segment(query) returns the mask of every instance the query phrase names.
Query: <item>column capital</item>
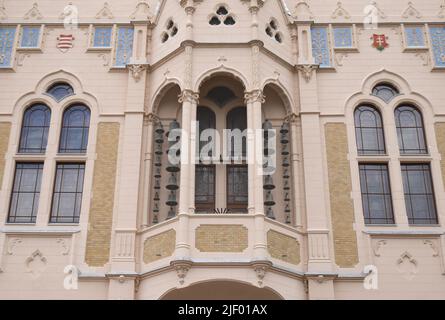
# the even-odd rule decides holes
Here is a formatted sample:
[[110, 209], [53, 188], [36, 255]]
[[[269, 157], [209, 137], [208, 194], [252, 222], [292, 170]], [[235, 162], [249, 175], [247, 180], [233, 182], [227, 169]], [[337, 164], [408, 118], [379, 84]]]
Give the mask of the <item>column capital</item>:
[[299, 119], [299, 115], [296, 113], [290, 113], [286, 116], [285, 121], [286, 121], [290, 123], [290, 124], [294, 124], [297, 123], [298, 119]]
[[262, 104], [265, 102], [265, 97], [262, 90], [257, 89], [249, 92], [245, 92], [244, 98], [246, 104], [258, 102]]
[[178, 97], [178, 102], [182, 104], [182, 103], [186, 102], [191, 103], [198, 104], [199, 100], [199, 93], [195, 92], [191, 90], [186, 89], [185, 91], [184, 89]]
[[146, 117], [146, 121], [149, 123], [156, 123], [160, 121], [159, 117], [156, 114], [152, 113], [148, 113]]

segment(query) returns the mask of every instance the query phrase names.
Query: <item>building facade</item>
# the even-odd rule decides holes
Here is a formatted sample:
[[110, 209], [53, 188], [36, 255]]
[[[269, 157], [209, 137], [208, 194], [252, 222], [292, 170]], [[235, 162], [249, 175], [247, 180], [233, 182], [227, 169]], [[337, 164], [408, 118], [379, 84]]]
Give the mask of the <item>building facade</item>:
[[[440, 0], [414, 1], [229, 0], [221, 1], [198, 0], [100, 1], [0, 0], [0, 299], [129, 299], [445, 299], [445, 2]], [[225, 129], [247, 131], [240, 159], [236, 159], [223, 135]], [[196, 153], [206, 146], [200, 139], [207, 129], [215, 129], [204, 141], [217, 141], [223, 151], [212, 150], [212, 159], [194, 161]], [[263, 164], [247, 160], [253, 154], [274, 158], [276, 170], [262, 175]], [[269, 137], [277, 147], [272, 149], [253, 133], [263, 128], [276, 130]], [[179, 164], [170, 160], [175, 145], [180, 146]], [[178, 141], [170, 136], [177, 128], [183, 131]]]

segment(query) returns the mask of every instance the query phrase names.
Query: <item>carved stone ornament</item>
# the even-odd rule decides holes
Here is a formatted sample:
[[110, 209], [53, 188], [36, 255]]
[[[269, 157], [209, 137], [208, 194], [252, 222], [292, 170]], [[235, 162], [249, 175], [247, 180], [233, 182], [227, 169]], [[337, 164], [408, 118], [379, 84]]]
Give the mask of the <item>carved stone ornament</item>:
[[294, 18], [297, 20], [305, 21], [312, 20], [314, 17], [309, 5], [305, 0], [301, 0], [296, 4], [294, 12]]
[[409, 252], [404, 252], [396, 262], [396, 264], [398, 271], [402, 274], [404, 278], [408, 280], [412, 280], [414, 278], [418, 271], [418, 263]]
[[142, 73], [146, 71], [148, 67], [146, 64], [128, 64], [127, 66], [131, 73], [133, 77], [136, 82], [139, 82], [142, 76]]
[[[440, 18], [445, 18], [445, 0], [443, 0], [443, 2], [440, 7], [439, 11], [437, 15]], [[0, 10], [1, 12], [1, 7], [0, 6]], [[1, 16], [1, 13], [0, 14]]]
[[250, 92], [246, 92], [244, 97], [245, 99], [245, 104], [258, 102], [260, 103], [264, 103], [266, 98], [261, 90], [254, 90]]
[[14, 252], [13, 251], [15, 247], [19, 244], [23, 242], [22, 239], [16, 238], [10, 240], [8, 245], [7, 252], [8, 255], [13, 255]]
[[31, 9], [25, 14], [24, 19], [27, 20], [33, 19], [40, 20], [44, 17], [43, 16], [39, 10], [38, 8], [38, 4], [36, 3], [34, 3]]
[[174, 261], [171, 263], [174, 268], [176, 272], [178, 277], [178, 281], [181, 287], [182, 286], [183, 286], [185, 282], [185, 279], [188, 273], [192, 266], [192, 262], [190, 261]]
[[148, 20], [151, 21], [153, 17], [153, 15], [151, 12], [149, 4], [145, 1], [143, 0], [138, 2], [134, 11], [130, 16], [130, 19], [140, 21]]
[[419, 19], [422, 17], [421, 13], [415, 8], [413, 3], [409, 1], [408, 6], [402, 13], [402, 17], [406, 19], [412, 17]]
[[178, 97], [178, 102], [182, 104], [182, 103], [186, 102], [191, 103], [196, 103], [197, 105], [199, 98], [199, 94], [190, 90], [185, 90], [181, 92], [181, 93]]
[[343, 8], [343, 6], [342, 2], [339, 1], [337, 4], [337, 8], [334, 11], [331, 17], [334, 19], [343, 17], [345, 19], [350, 19], [351, 17], [347, 10]]
[[378, 240], [378, 242], [377, 240], [373, 246], [373, 250], [374, 254], [376, 257], [380, 257], [380, 248], [388, 243], [387, 242], [386, 240]]
[[318, 65], [310, 64], [305, 64], [303, 65], [297, 65], [297, 71], [298, 69], [301, 73], [306, 82], [310, 82], [312, 78], [313, 72], [318, 69], [319, 66]]
[[4, 0], [0, 0], [0, 20], [6, 19], [7, 17], [6, 9], [4, 4]]
[[101, 10], [96, 14], [96, 18], [99, 19], [105, 18], [109, 19], [113, 19], [114, 17], [113, 13], [112, 13], [109, 5], [108, 2], [105, 2]]
[[272, 263], [268, 261], [258, 261], [260, 262], [255, 262], [253, 265], [254, 270], [256, 274], [258, 286], [261, 287], [263, 287], [263, 282], [267, 272], [269, 270], [272, 265]]
[[46, 268], [47, 262], [47, 260], [39, 250], [37, 250], [31, 254], [31, 256], [26, 259], [25, 264], [25, 265], [27, 272], [31, 274], [34, 278], [38, 278], [43, 273]]
[[299, 119], [299, 115], [295, 113], [290, 113], [286, 116], [285, 121], [286, 121], [292, 124], [295, 123], [297, 123]]
[[68, 255], [70, 251], [70, 248], [67, 243], [66, 239], [64, 239], [60, 238], [56, 240], [56, 243], [60, 244], [60, 245], [62, 248], [62, 255]]
[[438, 257], [439, 255], [439, 250], [435, 241], [431, 240], [424, 240], [423, 243], [428, 246], [430, 247], [433, 252], [433, 257]]

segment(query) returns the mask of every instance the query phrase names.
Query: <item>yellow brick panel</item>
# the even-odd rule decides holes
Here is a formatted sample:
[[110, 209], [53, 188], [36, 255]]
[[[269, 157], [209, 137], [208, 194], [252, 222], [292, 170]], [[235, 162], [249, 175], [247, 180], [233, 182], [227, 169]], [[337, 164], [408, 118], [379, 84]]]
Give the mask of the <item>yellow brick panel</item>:
[[352, 187], [351, 183], [350, 164], [347, 158], [348, 150], [348, 145], [346, 125], [341, 123], [328, 123], [325, 127], [327, 159], [328, 169], [330, 202], [332, 219], [334, 243], [335, 255], [335, 261], [339, 267], [347, 268], [354, 267], [358, 262], [357, 238], [356, 233], [353, 229], [354, 215], [353, 203], [351, 197]]
[[243, 252], [248, 246], [248, 229], [242, 225], [200, 225], [195, 232], [195, 240], [197, 249], [202, 252]]
[[269, 230], [267, 234], [267, 243], [268, 251], [271, 257], [280, 260], [296, 265], [300, 265], [300, 245], [296, 238], [277, 232], [273, 230]]
[[442, 157], [441, 166], [443, 183], [445, 184], [445, 122], [440, 122], [442, 123], [436, 123], [435, 126], [436, 137], [438, 148], [439, 151]]
[[85, 262], [90, 266], [100, 267], [109, 261], [113, 211], [115, 188], [118, 150], [120, 123], [99, 123], [98, 127], [97, 144], [97, 158], [95, 162], [92, 192], [93, 196], [91, 203], [89, 217], [89, 225], [87, 238]]
[[9, 141], [11, 126], [11, 124], [6, 122], [1, 122], [0, 125], [0, 190], [1, 188], [3, 179], [5, 163], [5, 156], [7, 152]]
[[144, 243], [143, 256], [143, 261], [147, 264], [167, 257], [172, 256], [175, 250], [176, 234], [175, 230], [172, 229], [167, 231], [146, 239]]

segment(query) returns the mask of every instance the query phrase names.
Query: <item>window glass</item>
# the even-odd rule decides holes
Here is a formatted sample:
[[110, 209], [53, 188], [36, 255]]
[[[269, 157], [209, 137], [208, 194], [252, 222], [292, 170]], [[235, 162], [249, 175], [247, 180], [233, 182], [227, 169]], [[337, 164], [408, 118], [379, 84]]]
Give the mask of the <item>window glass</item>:
[[8, 223], [35, 223], [38, 209], [41, 184], [41, 180], [43, 168], [43, 163], [17, 163], [16, 166], [15, 174], [8, 219]]
[[30, 107], [25, 112], [22, 125], [20, 142], [19, 147], [19, 153], [45, 153], [47, 145], [49, 128], [50, 126], [51, 111], [47, 106], [39, 104]]

